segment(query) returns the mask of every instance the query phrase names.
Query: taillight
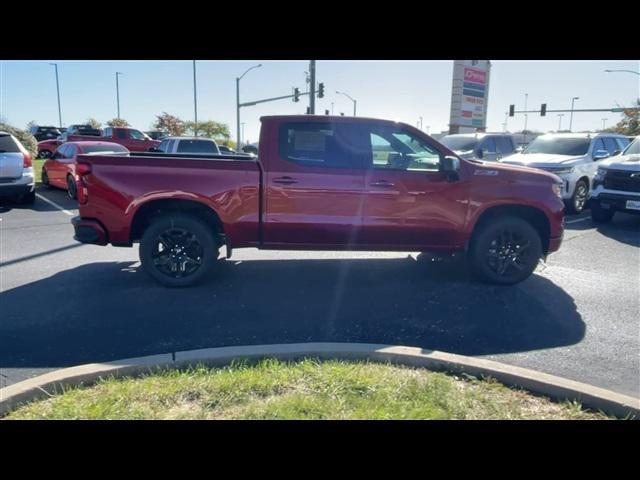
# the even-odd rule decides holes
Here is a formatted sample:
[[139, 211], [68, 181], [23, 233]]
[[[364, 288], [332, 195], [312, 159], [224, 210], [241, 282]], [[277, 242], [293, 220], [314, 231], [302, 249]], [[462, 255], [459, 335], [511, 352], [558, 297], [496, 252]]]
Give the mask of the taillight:
[[28, 168], [32, 167], [32, 158], [30, 154], [28, 153], [23, 153], [23, 158], [24, 156], [23, 163], [23, 168]]
[[76, 174], [80, 177], [87, 175], [91, 173], [91, 165], [87, 163], [78, 163], [76, 166]]

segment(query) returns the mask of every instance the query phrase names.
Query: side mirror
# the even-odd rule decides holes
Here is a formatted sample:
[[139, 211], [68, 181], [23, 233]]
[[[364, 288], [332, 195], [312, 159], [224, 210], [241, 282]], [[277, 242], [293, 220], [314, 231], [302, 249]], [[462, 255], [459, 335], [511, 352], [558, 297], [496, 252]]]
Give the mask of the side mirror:
[[458, 158], [453, 156], [445, 156], [441, 163], [441, 171], [445, 173], [446, 176], [449, 181], [455, 181], [459, 179], [458, 170], [459, 172], [460, 162]]
[[615, 150], [612, 156], [616, 156], [621, 154], [622, 151], [618, 149], [616, 150]]
[[600, 160], [606, 158], [610, 156], [609, 152], [606, 150], [597, 150], [593, 155], [593, 160], [595, 161]]

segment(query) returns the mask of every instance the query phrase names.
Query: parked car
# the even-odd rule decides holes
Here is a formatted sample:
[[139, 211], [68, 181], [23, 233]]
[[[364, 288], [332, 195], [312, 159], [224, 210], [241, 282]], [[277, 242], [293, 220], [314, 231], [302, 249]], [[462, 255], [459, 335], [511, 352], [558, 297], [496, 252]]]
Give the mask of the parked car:
[[224, 154], [236, 154], [237, 152], [229, 147], [224, 145], [218, 145], [218, 147], [221, 153]]
[[637, 136], [619, 156], [612, 157], [600, 164], [594, 177], [593, 188], [590, 198], [592, 219], [597, 223], [609, 222], [618, 211], [634, 214], [640, 214], [640, 136]]
[[511, 156], [501, 162], [517, 165], [521, 165], [541, 169], [559, 176], [563, 182], [563, 189], [562, 196], [566, 203], [568, 212], [579, 213], [585, 208], [593, 182], [593, 178], [601, 161], [613, 155], [620, 153], [629, 143], [625, 136], [611, 133], [600, 133], [596, 134], [582, 133], [555, 133], [538, 136], [522, 152]]
[[30, 129], [30, 133], [35, 137], [37, 141], [39, 141], [58, 138], [62, 133], [57, 127], [49, 126], [31, 126]]
[[26, 149], [16, 137], [6, 132], [0, 131], [0, 197], [16, 197], [20, 203], [29, 204], [35, 202], [35, 179], [32, 164], [32, 157]]
[[470, 134], [452, 134], [444, 137], [439, 141], [463, 158], [468, 159], [479, 159], [487, 161], [496, 161], [515, 153], [517, 146], [512, 136], [508, 134], [492, 133], [474, 133]]
[[91, 135], [77, 135], [68, 132], [83, 130], [73, 130], [71, 129], [56, 140], [49, 140], [38, 143], [38, 158], [49, 158], [58, 147], [66, 142], [91, 141], [99, 141], [116, 143], [122, 145], [130, 151], [144, 152], [160, 144], [160, 141], [150, 139], [140, 131], [132, 128], [116, 127], [109, 127], [104, 129], [104, 134], [99, 136]]
[[67, 142], [60, 146], [51, 157], [44, 162], [42, 169], [41, 181], [44, 186], [49, 187], [55, 187], [67, 190], [69, 197], [73, 199], [77, 198], [76, 177], [76, 157], [79, 155], [86, 155], [99, 153], [103, 155], [113, 154], [122, 155], [128, 155], [130, 151], [121, 145], [112, 142], [90, 141], [83, 141], [81, 142]]
[[[133, 154], [128, 158], [98, 155], [77, 157], [79, 216], [72, 220], [77, 241], [99, 245], [130, 246], [140, 241], [140, 257], [144, 270], [161, 284], [174, 287], [191, 285], [203, 278], [216, 262], [221, 245], [225, 245], [228, 258], [235, 248], [254, 247], [265, 249], [314, 250], [375, 250], [465, 253], [474, 271], [483, 280], [498, 284], [515, 284], [531, 275], [540, 258], [559, 249], [563, 234], [564, 209], [558, 177], [542, 171], [498, 163], [466, 161], [415, 127], [390, 121], [360, 118], [299, 115], [262, 117], [259, 157], [209, 155], [204, 158], [157, 153]], [[379, 151], [386, 151], [386, 162], [373, 161]]]
[[254, 155], [258, 155], [258, 146], [256, 145], [246, 145], [241, 148], [241, 149], [243, 153]]
[[163, 153], [171, 153], [206, 154], [212, 154], [219, 155], [222, 153], [214, 139], [202, 137], [173, 137], [165, 137], [160, 144], [151, 151], [155, 151]]

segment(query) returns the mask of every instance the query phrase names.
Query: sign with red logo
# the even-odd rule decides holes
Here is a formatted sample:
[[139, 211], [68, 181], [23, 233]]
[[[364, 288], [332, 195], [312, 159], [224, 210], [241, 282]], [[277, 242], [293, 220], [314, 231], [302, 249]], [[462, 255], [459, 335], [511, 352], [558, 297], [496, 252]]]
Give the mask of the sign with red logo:
[[469, 82], [476, 83], [484, 85], [486, 82], [486, 72], [476, 69], [465, 67], [464, 70], [464, 81]]

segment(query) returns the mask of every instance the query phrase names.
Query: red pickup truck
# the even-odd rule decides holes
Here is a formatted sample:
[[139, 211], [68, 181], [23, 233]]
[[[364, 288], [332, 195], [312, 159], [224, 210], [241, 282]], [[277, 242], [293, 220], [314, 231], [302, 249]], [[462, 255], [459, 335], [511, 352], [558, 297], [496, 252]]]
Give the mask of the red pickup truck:
[[[102, 135], [85, 135], [63, 134], [57, 139], [45, 140], [38, 143], [38, 158], [50, 158], [56, 150], [59, 145], [68, 142], [91, 141], [111, 142], [119, 144], [134, 152], [145, 152], [152, 148], [158, 146], [161, 142], [157, 140], [153, 140], [137, 129], [120, 127], [108, 127], [103, 130]], [[101, 133], [97, 129], [95, 133]]]
[[421, 131], [409, 125], [378, 119], [305, 115], [263, 117], [258, 158], [147, 153], [124, 157], [111, 156], [79, 156], [76, 168], [80, 216], [72, 218], [76, 241], [101, 245], [128, 246], [140, 241], [139, 254], [144, 269], [161, 284], [173, 287], [190, 285], [200, 280], [214, 264], [224, 244], [229, 258], [233, 248], [408, 251], [452, 253], [465, 252], [475, 273], [483, 280], [498, 284], [514, 284], [529, 277], [542, 257], [558, 249], [563, 237], [564, 215], [560, 179], [552, 174], [526, 167], [462, 159]]

